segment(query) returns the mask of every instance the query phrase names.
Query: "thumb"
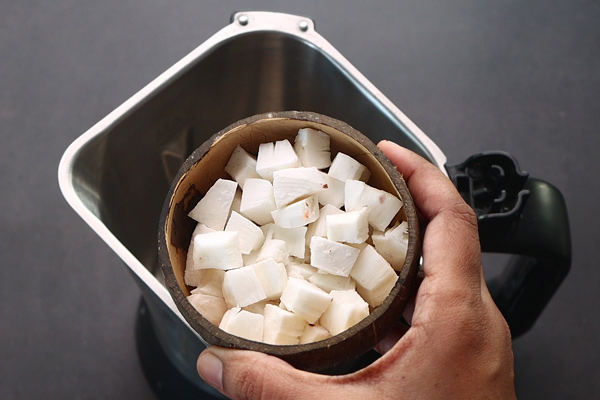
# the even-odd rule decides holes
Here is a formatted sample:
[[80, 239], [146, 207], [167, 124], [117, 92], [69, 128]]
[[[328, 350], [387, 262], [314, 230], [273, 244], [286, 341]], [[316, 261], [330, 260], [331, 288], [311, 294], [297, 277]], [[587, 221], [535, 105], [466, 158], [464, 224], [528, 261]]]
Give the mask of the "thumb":
[[[308, 399], [323, 398], [323, 388], [331, 377], [312, 373], [296, 369], [281, 359], [261, 353], [252, 351], [228, 349], [212, 346], [202, 352], [198, 358], [197, 365], [198, 372], [202, 379], [225, 395], [233, 399]], [[310, 385], [305, 384], [310, 381]]]

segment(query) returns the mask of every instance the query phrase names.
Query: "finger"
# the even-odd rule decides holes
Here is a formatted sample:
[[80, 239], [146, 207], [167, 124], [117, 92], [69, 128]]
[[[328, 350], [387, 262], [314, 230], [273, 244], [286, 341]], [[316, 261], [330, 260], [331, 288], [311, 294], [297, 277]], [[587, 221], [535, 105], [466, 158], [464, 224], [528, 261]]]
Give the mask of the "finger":
[[434, 165], [417, 154], [390, 141], [382, 141], [377, 145], [397, 168], [402, 175], [416, 204], [419, 204], [419, 209], [428, 220], [432, 219], [441, 212], [449, 208], [461, 208], [462, 204], [466, 205], [454, 186], [450, 180]]
[[378, 146], [403, 175], [417, 208], [428, 221], [422, 248], [425, 277], [442, 277], [448, 285], [455, 284], [462, 288], [465, 284], [479, 291], [480, 266], [478, 257], [480, 253], [476, 218], [472, 209], [464, 201], [452, 183], [437, 167], [418, 155], [389, 141], [381, 141]]
[[202, 352], [198, 358], [197, 367], [199, 375], [209, 384], [225, 395], [233, 399], [313, 399], [318, 398], [323, 399], [323, 391], [331, 377], [312, 373], [296, 369], [287, 363], [275, 357], [261, 353], [249, 351], [228, 349], [212, 346]]

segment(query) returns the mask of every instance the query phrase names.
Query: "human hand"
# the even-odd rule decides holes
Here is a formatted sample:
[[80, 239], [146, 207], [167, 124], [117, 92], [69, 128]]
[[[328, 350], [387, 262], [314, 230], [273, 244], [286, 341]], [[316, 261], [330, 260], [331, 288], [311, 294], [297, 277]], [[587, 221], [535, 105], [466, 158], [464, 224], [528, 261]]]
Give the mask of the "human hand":
[[507, 324], [492, 300], [484, 280], [476, 218], [472, 210], [462, 199], [448, 178], [433, 165], [417, 155], [390, 142], [384, 141], [377, 144], [404, 176], [417, 208], [426, 225], [422, 249], [424, 277], [416, 293], [409, 330], [391, 333], [377, 348], [386, 350], [384, 355], [367, 367], [351, 374], [339, 376], [328, 376], [298, 370], [278, 358], [257, 352], [210, 347], [200, 354], [197, 365], [199, 374], [205, 381], [233, 399], [394, 399], [455, 398], [459, 399], [490, 398], [506, 399], [515, 397], [513, 359], [510, 333]]

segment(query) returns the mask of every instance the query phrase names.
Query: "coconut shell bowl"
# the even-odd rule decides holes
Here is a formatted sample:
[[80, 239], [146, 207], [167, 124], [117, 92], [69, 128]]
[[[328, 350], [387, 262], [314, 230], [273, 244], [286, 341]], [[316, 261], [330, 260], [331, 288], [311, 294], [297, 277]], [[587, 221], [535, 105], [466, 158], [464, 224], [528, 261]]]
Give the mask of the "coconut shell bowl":
[[[347, 362], [360, 356], [372, 349], [390, 330], [401, 317], [414, 287], [420, 258], [420, 237], [418, 220], [413, 201], [402, 176], [387, 158], [367, 136], [343, 122], [327, 116], [309, 112], [285, 111], [257, 115], [238, 121], [215, 134], [192, 153], [183, 164], [173, 182], [164, 203], [159, 224], [159, 260], [167, 288], [184, 318], [207, 344], [230, 348], [258, 351], [278, 357], [298, 368], [311, 371], [318, 371]], [[408, 247], [404, 263], [396, 272], [397, 278], [390, 292], [380, 305], [371, 309], [367, 317], [348, 329], [326, 339], [304, 344], [276, 345], [250, 340], [230, 334], [207, 320], [188, 300], [192, 287], [186, 285], [184, 277], [188, 249], [196, 223], [188, 214], [209, 189], [219, 178], [232, 180], [224, 169], [231, 155], [238, 145], [256, 157], [260, 143], [280, 141], [286, 139], [292, 142], [301, 128], [312, 128], [330, 136], [330, 149], [332, 159], [338, 151], [347, 154], [365, 166], [371, 173], [368, 185], [385, 191], [401, 199], [403, 205], [392, 222], [406, 221], [408, 225]]]

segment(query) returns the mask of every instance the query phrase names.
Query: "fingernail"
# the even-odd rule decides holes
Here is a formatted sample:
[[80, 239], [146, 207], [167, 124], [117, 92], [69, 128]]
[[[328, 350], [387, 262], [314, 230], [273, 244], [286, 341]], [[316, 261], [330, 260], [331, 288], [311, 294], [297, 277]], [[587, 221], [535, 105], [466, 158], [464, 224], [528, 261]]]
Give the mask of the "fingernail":
[[204, 381], [218, 390], [222, 391], [223, 387], [222, 379], [223, 371], [223, 364], [221, 360], [209, 350], [205, 350], [199, 357], [197, 363], [197, 369], [200, 376]]

